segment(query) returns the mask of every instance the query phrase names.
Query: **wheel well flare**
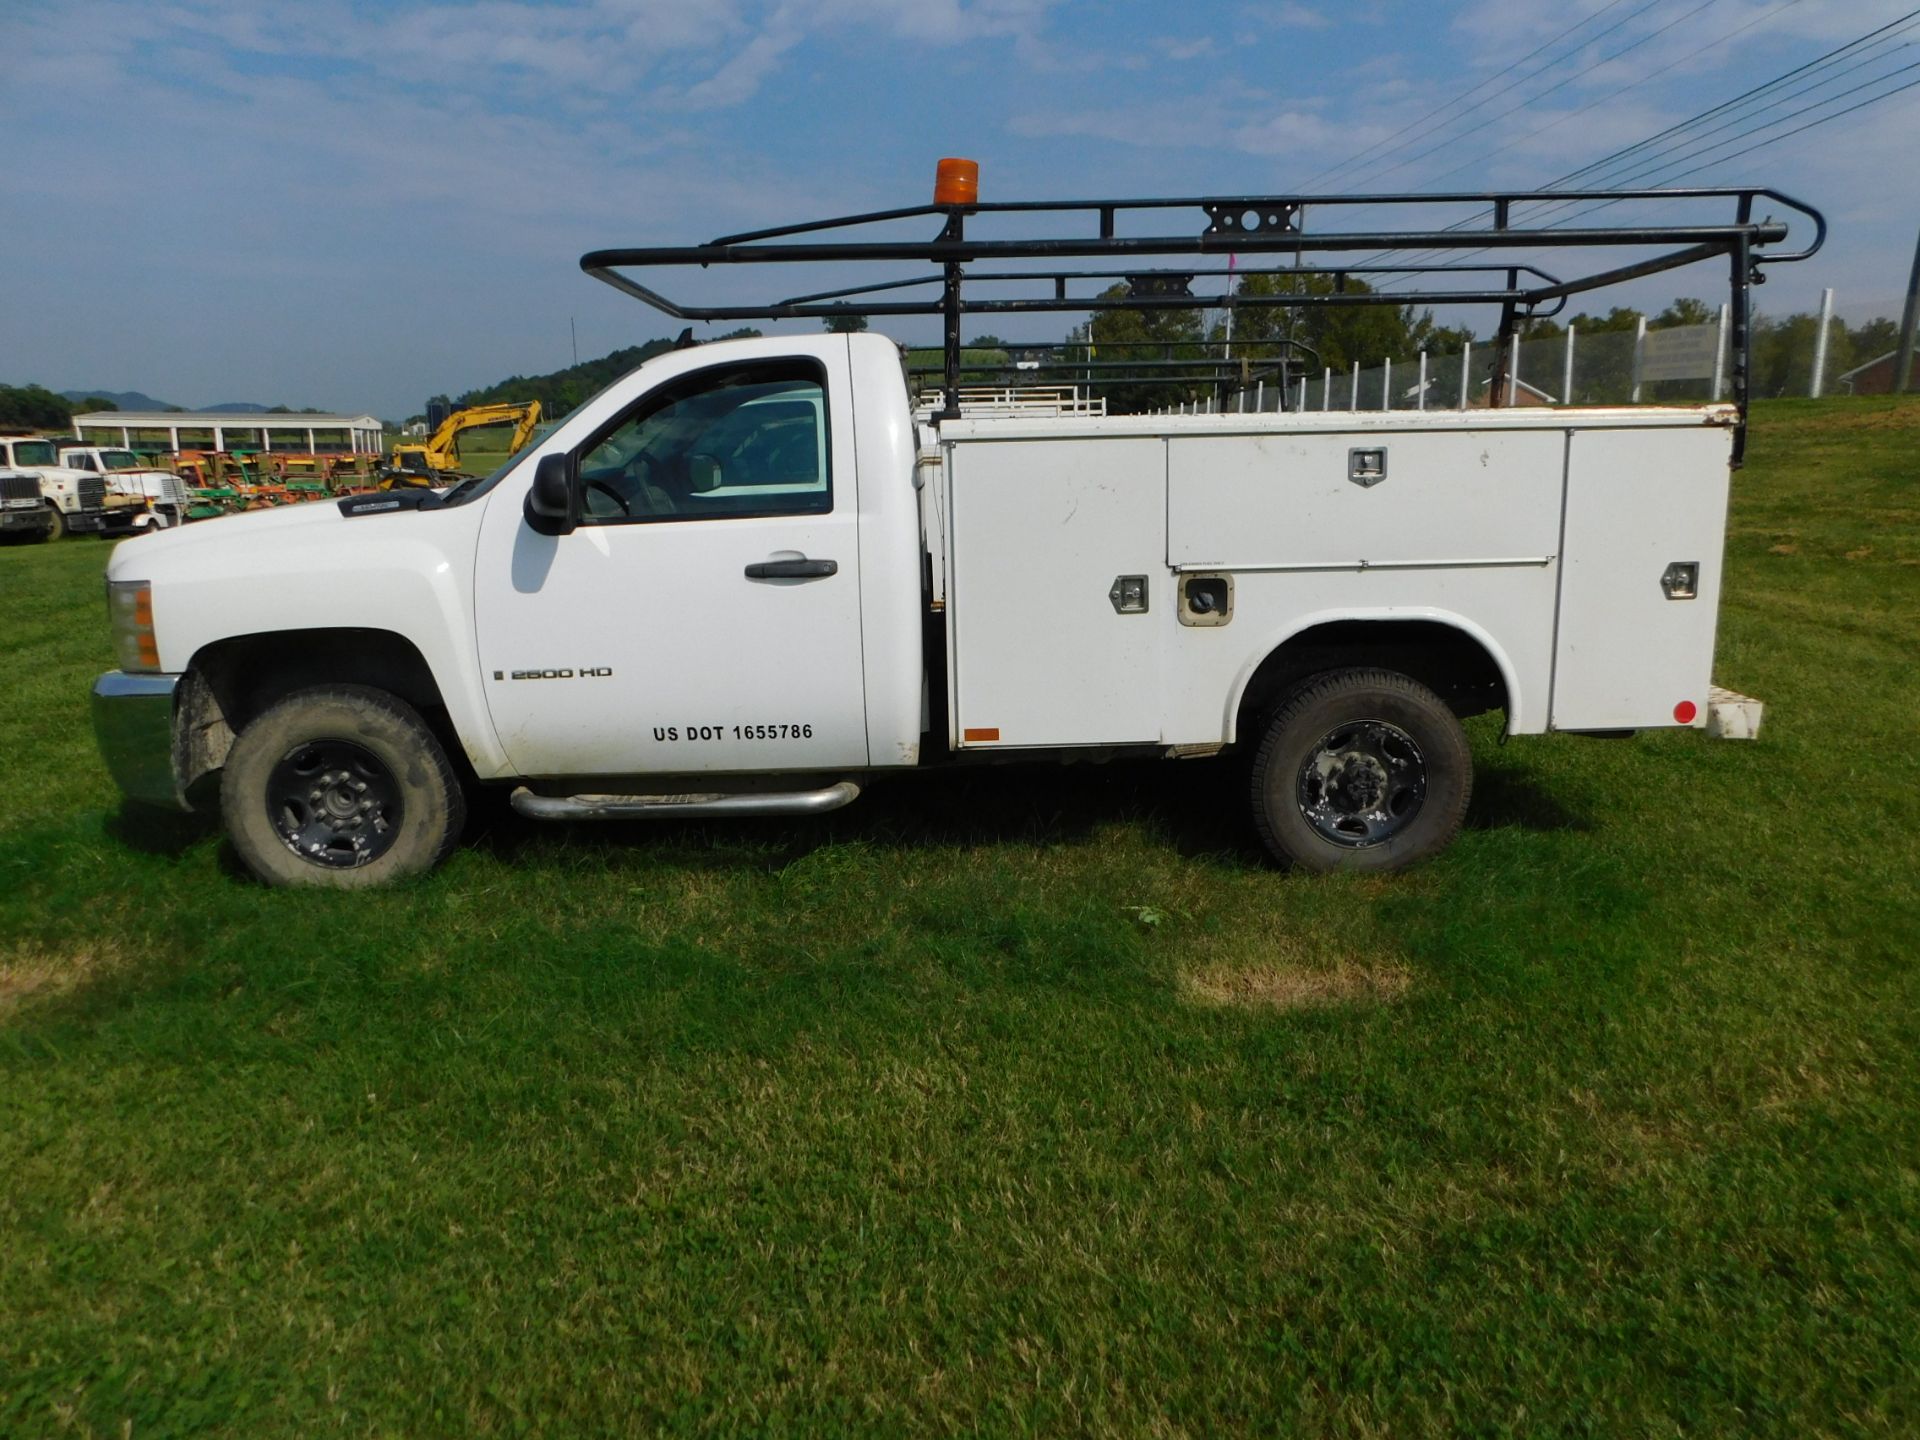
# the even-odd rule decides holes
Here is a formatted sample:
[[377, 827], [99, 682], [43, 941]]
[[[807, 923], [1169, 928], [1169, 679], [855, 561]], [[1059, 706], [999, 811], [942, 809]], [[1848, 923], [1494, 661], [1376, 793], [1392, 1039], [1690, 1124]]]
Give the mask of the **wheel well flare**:
[[1434, 620], [1339, 620], [1311, 626], [1286, 639], [1259, 664], [1241, 693], [1235, 734], [1244, 740], [1250, 733], [1249, 726], [1272, 710], [1297, 684], [1313, 675], [1356, 666], [1384, 669], [1404, 674], [1436, 692], [1460, 718], [1510, 707], [1507, 682], [1500, 664], [1482, 641], [1456, 626]]

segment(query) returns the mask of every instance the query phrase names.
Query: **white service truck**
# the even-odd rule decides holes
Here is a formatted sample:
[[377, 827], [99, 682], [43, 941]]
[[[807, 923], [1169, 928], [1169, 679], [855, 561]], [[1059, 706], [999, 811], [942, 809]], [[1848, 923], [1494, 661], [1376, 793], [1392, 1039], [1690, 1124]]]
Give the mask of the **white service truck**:
[[616, 382], [494, 475], [439, 492], [385, 492], [224, 518], [122, 544], [107, 572], [118, 669], [95, 685], [94, 719], [108, 764], [129, 797], [179, 807], [218, 803], [238, 855], [269, 883], [363, 885], [430, 868], [457, 843], [468, 785], [510, 786], [514, 809], [538, 819], [817, 813], [846, 804], [873, 782], [942, 766], [1244, 752], [1254, 825], [1276, 858], [1307, 869], [1395, 869], [1438, 852], [1462, 826], [1473, 774], [1461, 717], [1497, 709], [1510, 735], [1707, 726], [1736, 407], [1518, 408], [1430, 411], [915, 417], [899, 348], [876, 334], [815, 334], [712, 343], [663, 354]]

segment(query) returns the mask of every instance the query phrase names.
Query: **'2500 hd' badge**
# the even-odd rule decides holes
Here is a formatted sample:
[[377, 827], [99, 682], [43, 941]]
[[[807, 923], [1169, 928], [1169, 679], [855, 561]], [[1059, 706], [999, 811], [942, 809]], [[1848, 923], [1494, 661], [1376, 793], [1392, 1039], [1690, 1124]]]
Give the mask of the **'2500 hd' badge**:
[[556, 668], [517, 670], [509, 672], [493, 671], [493, 680], [560, 680], [578, 678], [609, 678], [615, 673], [611, 667]]

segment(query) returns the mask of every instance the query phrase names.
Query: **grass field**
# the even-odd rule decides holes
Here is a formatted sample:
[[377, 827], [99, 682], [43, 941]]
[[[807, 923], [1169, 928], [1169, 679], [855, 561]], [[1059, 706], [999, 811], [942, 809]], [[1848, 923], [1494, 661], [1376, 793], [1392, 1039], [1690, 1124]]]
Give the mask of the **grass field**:
[[1920, 404], [1866, 401], [1763, 405], [1735, 501], [1719, 678], [1770, 702], [1758, 745], [1668, 733], [1615, 744], [1473, 734], [1482, 776], [1468, 832], [1442, 862], [1393, 881], [1276, 874], [1253, 853], [1228, 769], [1170, 765], [935, 779], [882, 792], [826, 821], [563, 830], [492, 815], [440, 874], [376, 895], [266, 892], [239, 878], [212, 833], [121, 815], [86, 728], [85, 689], [109, 660], [95, 544], [3, 551], [10, 670], [0, 724], [0, 1432], [7, 1435], [994, 1432], [1813, 1436], [1920, 1432], [1920, 846], [1914, 655], [1920, 646]]

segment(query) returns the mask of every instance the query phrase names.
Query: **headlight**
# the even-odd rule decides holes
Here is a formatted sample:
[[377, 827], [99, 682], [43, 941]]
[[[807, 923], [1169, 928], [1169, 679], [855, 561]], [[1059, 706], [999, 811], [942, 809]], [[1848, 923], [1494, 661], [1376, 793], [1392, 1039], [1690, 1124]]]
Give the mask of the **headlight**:
[[160, 663], [154, 631], [150, 581], [108, 581], [109, 614], [114, 648], [122, 670], [131, 673], [160, 671]]

